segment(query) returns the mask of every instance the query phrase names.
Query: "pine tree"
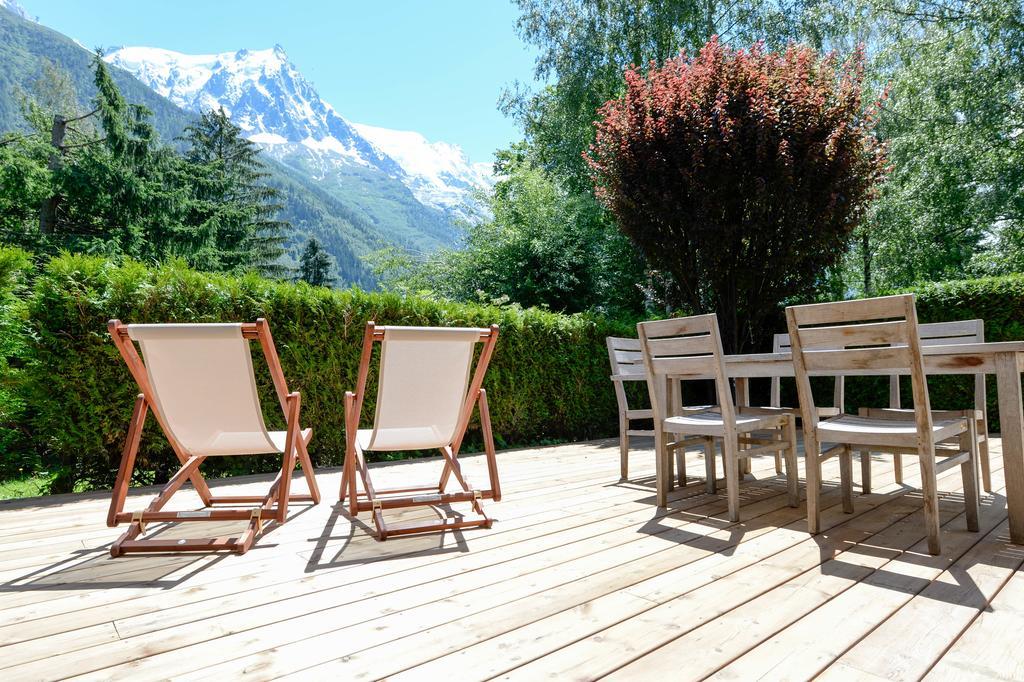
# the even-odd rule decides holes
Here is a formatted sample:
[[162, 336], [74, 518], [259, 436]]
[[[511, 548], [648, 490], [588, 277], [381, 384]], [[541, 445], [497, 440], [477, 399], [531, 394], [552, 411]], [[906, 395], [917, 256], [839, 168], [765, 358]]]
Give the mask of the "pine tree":
[[196, 239], [204, 244], [193, 255], [193, 264], [201, 269], [235, 271], [257, 270], [266, 275], [279, 276], [285, 272], [279, 260], [283, 252], [282, 243], [289, 224], [276, 218], [280, 210], [279, 191], [267, 184], [268, 175], [257, 146], [242, 136], [240, 128], [232, 123], [224, 109], [205, 112], [196, 123], [186, 128], [183, 139], [190, 146], [184, 155], [193, 181], [193, 197], [187, 221], [196, 231]]
[[332, 286], [335, 281], [333, 274], [333, 261], [329, 254], [323, 249], [320, 243], [315, 237], [311, 237], [307, 242], [300, 258], [300, 263], [297, 273], [299, 279], [315, 286]]

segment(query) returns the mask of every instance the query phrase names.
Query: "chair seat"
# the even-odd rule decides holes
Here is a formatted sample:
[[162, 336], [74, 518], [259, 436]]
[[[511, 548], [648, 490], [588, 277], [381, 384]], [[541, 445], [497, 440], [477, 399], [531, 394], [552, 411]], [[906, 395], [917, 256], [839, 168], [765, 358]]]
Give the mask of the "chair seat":
[[[862, 445], [896, 446], [914, 448], [917, 444], [917, 424], [912, 420], [873, 418], [844, 414], [818, 423], [818, 434], [820, 442]], [[933, 421], [932, 440], [936, 443], [955, 437], [967, 430], [968, 426], [965, 419], [945, 419]]]
[[[670, 417], [663, 421], [662, 428], [666, 431], [685, 434], [711, 436], [725, 436], [725, 422], [720, 411], [710, 411], [692, 412], [682, 415]], [[787, 413], [760, 415], [737, 415], [734, 420], [734, 426], [737, 432], [746, 433], [762, 429], [782, 427], [791, 416]]]
[[[285, 431], [270, 431], [269, 433], [271, 440], [281, 453], [285, 451], [287, 432]], [[301, 432], [304, 443], [308, 444], [311, 438], [312, 432], [312, 428], [306, 428]]]

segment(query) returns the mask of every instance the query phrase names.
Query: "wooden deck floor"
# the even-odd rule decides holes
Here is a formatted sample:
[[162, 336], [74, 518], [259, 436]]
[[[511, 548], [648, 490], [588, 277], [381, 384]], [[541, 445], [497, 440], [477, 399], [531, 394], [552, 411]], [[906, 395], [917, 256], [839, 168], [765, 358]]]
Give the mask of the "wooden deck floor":
[[[495, 527], [377, 542], [335, 506], [339, 472], [322, 472], [318, 477], [326, 499], [317, 507], [295, 506], [288, 523], [268, 532], [246, 556], [129, 556], [111, 560], [106, 549], [118, 531], [104, 527], [105, 497], [72, 496], [0, 505], [0, 680], [75, 678], [97, 679], [292, 678], [303, 679], [598, 679], [809, 679], [1024, 679], [1024, 581], [1022, 548], [1008, 545], [998, 440], [994, 444], [995, 494], [984, 497], [980, 534], [965, 532], [958, 472], [941, 479], [945, 553], [939, 558], [926, 554], [920, 498], [914, 488], [894, 485], [890, 457], [875, 461], [875, 493], [855, 498], [856, 514], [843, 514], [834, 487], [826, 495], [822, 535], [808, 537], [802, 510], [786, 507], [784, 483], [765, 457], [743, 487], [743, 524], [728, 524], [723, 497], [706, 495], [698, 481], [673, 493], [669, 511], [654, 506], [651, 451], [634, 452], [632, 482], [618, 482], [617, 443], [601, 441], [499, 454], [505, 500], [491, 506]], [[378, 483], [419, 481], [437, 474], [438, 461], [420, 461], [377, 468]], [[253, 478], [223, 483], [235, 494], [267, 486]], [[466, 457], [472, 479], [483, 482], [481, 458]], [[914, 458], [907, 458], [906, 484], [917, 484]], [[688, 457], [695, 477], [704, 469], [700, 456]]]

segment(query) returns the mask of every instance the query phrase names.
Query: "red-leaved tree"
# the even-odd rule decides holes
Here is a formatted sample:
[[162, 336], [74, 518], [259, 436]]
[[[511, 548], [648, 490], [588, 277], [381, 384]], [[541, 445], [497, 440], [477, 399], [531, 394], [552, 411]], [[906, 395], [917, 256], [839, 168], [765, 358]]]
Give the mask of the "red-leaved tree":
[[626, 94], [602, 106], [594, 143], [586, 155], [598, 197], [616, 218], [619, 228], [635, 242], [652, 266], [666, 271], [675, 279], [684, 303], [696, 313], [717, 311], [727, 352], [740, 352], [776, 329], [762, 329], [786, 299], [811, 292], [841, 255], [885, 171], [885, 150], [872, 133], [878, 104], [867, 110], [863, 105], [863, 55], [859, 52], [841, 64], [833, 54], [821, 58], [810, 48], [792, 45], [782, 53], [766, 51], [758, 44], [748, 50], [734, 50], [712, 39], [694, 59], [683, 55], [642, 72], [634, 67], [626, 72]]

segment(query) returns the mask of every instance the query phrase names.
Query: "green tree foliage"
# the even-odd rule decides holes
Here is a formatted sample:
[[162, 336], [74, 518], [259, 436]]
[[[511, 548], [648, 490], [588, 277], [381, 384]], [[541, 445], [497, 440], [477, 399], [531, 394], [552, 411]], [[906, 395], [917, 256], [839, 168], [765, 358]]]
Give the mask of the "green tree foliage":
[[593, 125], [600, 105], [624, 92], [623, 72], [628, 66], [663, 62], [685, 50], [697, 50], [715, 35], [727, 42], [746, 45], [761, 39], [771, 46], [783, 46], [791, 38], [804, 33], [805, 6], [818, 4], [807, 0], [749, 0], [742, 2], [715, 0], [601, 0], [518, 0], [521, 15], [516, 26], [522, 39], [539, 50], [535, 68], [535, 80], [548, 84], [535, 93], [521, 85], [503, 95], [502, 107], [522, 124], [527, 140], [536, 151], [539, 161], [577, 191], [589, 191], [590, 185], [582, 155], [593, 140]]
[[297, 272], [297, 278], [311, 285], [328, 287], [334, 285], [335, 279], [332, 274], [335, 270], [335, 266], [330, 256], [323, 248], [317, 239], [312, 237], [307, 241], [300, 258], [300, 263]]
[[279, 200], [280, 192], [266, 183], [269, 177], [255, 144], [244, 138], [239, 128], [232, 123], [224, 110], [220, 108], [203, 113], [198, 121], [186, 128], [183, 140], [188, 146], [185, 157], [192, 180], [192, 196], [185, 222], [204, 238], [204, 245], [192, 255], [195, 265], [201, 269], [217, 271], [239, 271], [254, 269], [269, 275], [281, 275], [284, 269], [278, 262], [283, 252], [284, 231], [289, 225], [276, 219], [281, 207]]
[[523, 306], [542, 306], [563, 312], [576, 312], [594, 309], [635, 315], [643, 306], [643, 293], [635, 284], [642, 278], [642, 266], [625, 239], [608, 223], [602, 210], [589, 195], [571, 192], [556, 178], [521, 153], [503, 152], [495, 170], [502, 176], [490, 200], [491, 219], [468, 227], [464, 243], [459, 250], [441, 250], [418, 263], [391, 250], [377, 256], [376, 265], [387, 286], [413, 292], [427, 292], [453, 300], [513, 303]]
[[135, 258], [150, 262], [176, 256], [203, 270], [239, 272], [252, 269], [268, 275], [280, 275], [284, 223], [276, 219], [278, 190], [271, 187], [257, 148], [246, 140], [222, 111], [207, 113], [186, 130], [184, 156], [158, 140], [148, 109], [125, 100], [98, 52], [93, 60], [95, 95], [91, 112], [80, 109], [67, 78], [57, 67], [47, 67], [33, 92], [24, 96], [25, 116], [33, 132], [6, 135], [0, 142], [0, 240], [44, 254], [65, 250]]
[[771, 52], [756, 45], [748, 51], [729, 49], [714, 39], [693, 58], [680, 57], [645, 72], [634, 69], [626, 73], [627, 93], [603, 107], [595, 142], [587, 156], [598, 196], [614, 215], [619, 226], [643, 252], [648, 261], [670, 272], [693, 312], [717, 312], [727, 351], [738, 352], [764, 339], [764, 323], [787, 298], [806, 294], [820, 283], [822, 273], [842, 255], [884, 169], [884, 152], [871, 133], [874, 120], [862, 104], [862, 58], [857, 54], [841, 65], [833, 55], [820, 59], [812, 49], [792, 45], [782, 52]]
[[879, 134], [889, 143], [892, 172], [847, 258], [846, 280], [853, 291], [873, 293], [918, 282], [962, 277], [970, 273], [993, 274], [1024, 270], [1024, 142], [1020, 134], [1024, 121], [1024, 4], [999, 0], [864, 0], [839, 4], [842, 14], [858, 19], [850, 28], [871, 37], [873, 79], [889, 86], [890, 95], [880, 115]]

